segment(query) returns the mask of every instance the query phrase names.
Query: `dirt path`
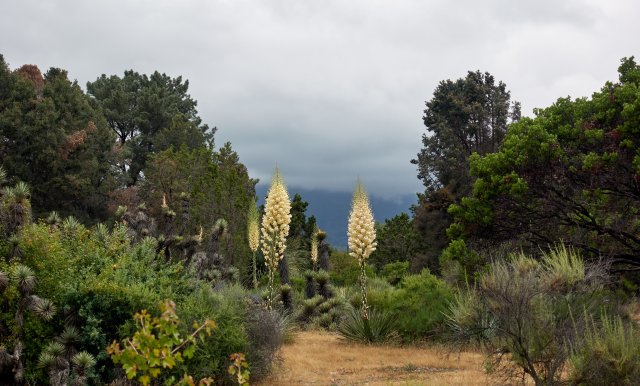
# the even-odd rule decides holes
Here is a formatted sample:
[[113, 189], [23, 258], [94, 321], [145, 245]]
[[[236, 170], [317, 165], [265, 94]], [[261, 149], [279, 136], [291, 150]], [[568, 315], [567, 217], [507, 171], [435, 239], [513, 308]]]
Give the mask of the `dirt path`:
[[275, 368], [274, 375], [259, 384], [259, 386], [292, 385], [370, 385], [374, 386], [401, 385], [411, 386], [426, 385], [486, 385], [491, 384], [482, 370], [482, 358], [480, 354], [474, 353], [449, 354], [434, 348], [425, 348], [382, 346], [371, 346], [349, 343], [332, 333], [313, 331], [297, 332], [294, 343], [284, 346], [282, 350], [283, 363]]

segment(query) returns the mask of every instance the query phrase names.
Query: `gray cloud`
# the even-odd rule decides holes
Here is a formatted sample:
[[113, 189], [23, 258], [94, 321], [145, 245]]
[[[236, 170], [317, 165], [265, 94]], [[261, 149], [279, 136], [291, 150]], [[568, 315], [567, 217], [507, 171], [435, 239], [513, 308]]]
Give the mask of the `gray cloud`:
[[282, 169], [288, 184], [335, 190], [350, 190], [357, 175], [361, 177], [371, 193], [391, 197], [421, 190], [414, 166], [409, 163], [421, 147], [422, 109], [440, 80], [464, 76], [467, 70], [487, 70], [506, 83], [514, 99], [522, 101], [525, 114], [530, 114], [533, 108], [547, 106], [560, 96], [586, 96], [614, 78], [619, 58], [637, 54], [639, 3], [630, 0], [605, 2], [595, 0], [549, 1], [404, 1], [354, 0], [350, 1], [244, 0], [143, 1], [19, 0], [5, 2], [0, 17], [0, 51], [13, 68], [25, 63], [66, 68], [82, 85], [102, 74], [121, 74], [126, 68], [148, 73], [157, 70], [190, 79], [191, 95], [199, 101], [199, 111], [208, 124], [218, 126], [217, 144], [230, 140], [253, 177], [268, 180], [276, 163]]

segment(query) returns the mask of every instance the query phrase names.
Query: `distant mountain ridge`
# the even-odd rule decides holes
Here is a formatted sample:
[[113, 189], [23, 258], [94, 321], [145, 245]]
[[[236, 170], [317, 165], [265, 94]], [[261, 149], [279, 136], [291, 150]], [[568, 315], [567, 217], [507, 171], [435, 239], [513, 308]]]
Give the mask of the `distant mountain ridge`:
[[[347, 225], [353, 192], [338, 192], [289, 186], [288, 191], [291, 198], [298, 192], [303, 200], [309, 203], [306, 213], [307, 217], [315, 215], [319, 227], [327, 232], [329, 243], [335, 248], [347, 250]], [[417, 203], [417, 198], [415, 194], [403, 195], [400, 200], [392, 200], [370, 195], [371, 204], [376, 222], [381, 222], [403, 212], [410, 213], [410, 206]], [[259, 199], [259, 204], [263, 204], [269, 186], [260, 183], [255, 189]]]

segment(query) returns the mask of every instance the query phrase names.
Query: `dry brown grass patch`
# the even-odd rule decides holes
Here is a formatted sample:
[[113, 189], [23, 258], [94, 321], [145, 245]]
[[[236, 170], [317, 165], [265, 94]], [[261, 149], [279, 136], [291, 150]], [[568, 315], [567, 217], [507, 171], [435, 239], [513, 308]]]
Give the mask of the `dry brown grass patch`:
[[283, 365], [274, 369], [274, 375], [258, 384], [262, 386], [283, 385], [372, 385], [376, 386], [389, 385], [489, 385], [489, 380], [482, 370], [483, 357], [480, 353], [464, 352], [457, 354], [449, 354], [444, 350], [434, 347], [426, 347], [422, 348], [412, 347], [365, 345], [346, 342], [333, 333], [314, 331], [305, 331], [297, 333], [294, 344], [286, 345], [282, 348]]

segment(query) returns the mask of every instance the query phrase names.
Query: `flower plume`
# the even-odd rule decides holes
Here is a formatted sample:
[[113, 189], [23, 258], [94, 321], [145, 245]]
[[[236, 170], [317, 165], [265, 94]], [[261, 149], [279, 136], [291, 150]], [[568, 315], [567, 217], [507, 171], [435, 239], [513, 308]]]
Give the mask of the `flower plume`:
[[262, 225], [261, 232], [262, 236], [261, 247], [269, 273], [269, 278], [267, 302], [267, 308], [272, 309], [273, 301], [275, 297], [274, 290], [274, 278], [279, 262], [284, 258], [284, 254], [286, 247], [286, 238], [289, 232], [289, 226], [291, 219], [290, 211], [291, 205], [285, 184], [277, 168], [273, 176], [272, 181], [265, 203], [265, 212], [262, 219]]
[[288, 234], [291, 217], [290, 213], [291, 205], [286, 187], [278, 169], [276, 169], [272, 181], [265, 203], [265, 213], [262, 220], [262, 251], [269, 264], [275, 266], [283, 258], [286, 247], [286, 238]]
[[352, 206], [348, 223], [348, 240], [349, 254], [362, 264], [371, 254], [375, 250], [377, 245], [374, 220], [368, 197], [360, 181], [358, 181], [356, 187], [353, 197]]
[[259, 246], [260, 231], [259, 228], [259, 215], [258, 210], [254, 202], [249, 207], [248, 217], [248, 221], [247, 226], [249, 247], [251, 251], [255, 253]]

